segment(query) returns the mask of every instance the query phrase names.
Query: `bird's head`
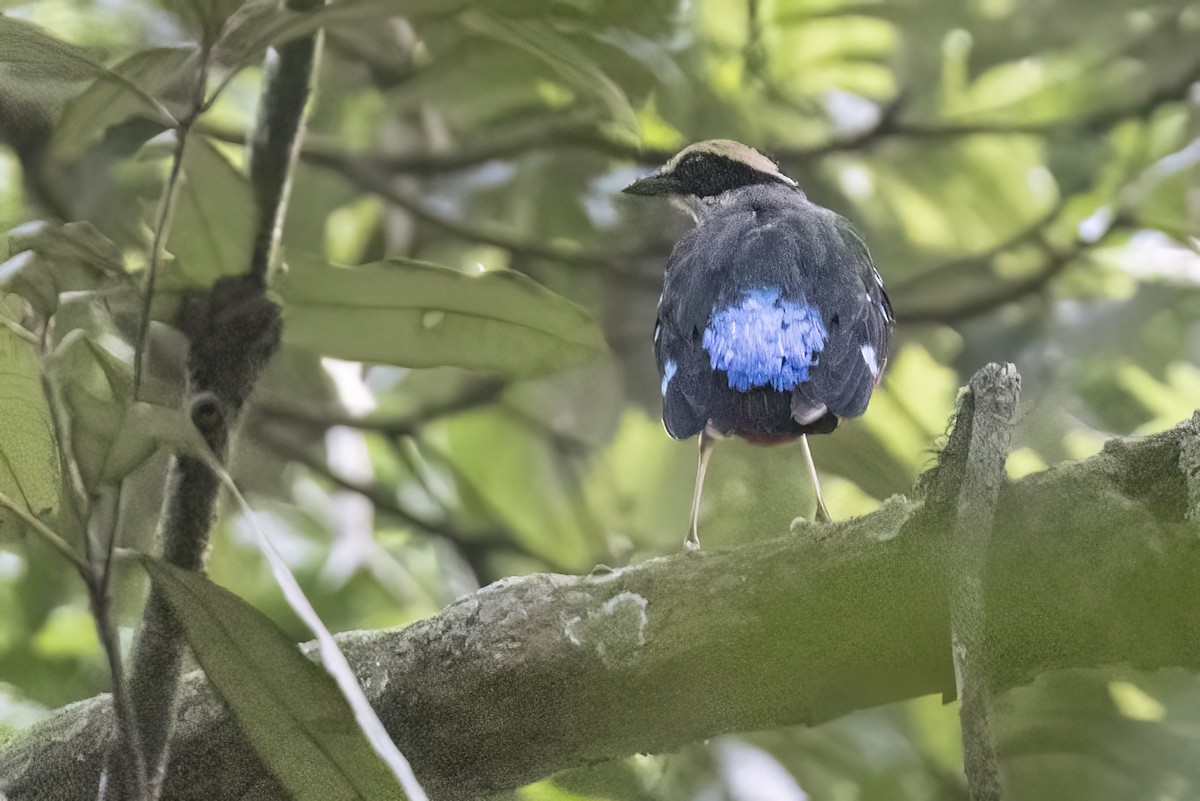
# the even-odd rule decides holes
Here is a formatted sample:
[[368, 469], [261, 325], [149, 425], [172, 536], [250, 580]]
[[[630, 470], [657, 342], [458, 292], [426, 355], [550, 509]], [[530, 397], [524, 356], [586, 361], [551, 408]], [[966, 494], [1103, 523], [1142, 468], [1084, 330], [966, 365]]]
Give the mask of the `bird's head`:
[[717, 197], [729, 191], [757, 184], [777, 184], [796, 189], [798, 183], [781, 173], [777, 164], [751, 147], [732, 140], [714, 139], [699, 142], [688, 146], [672, 158], [657, 172], [636, 181], [624, 189], [625, 193], [647, 196], [671, 196], [683, 199], [705, 199]]

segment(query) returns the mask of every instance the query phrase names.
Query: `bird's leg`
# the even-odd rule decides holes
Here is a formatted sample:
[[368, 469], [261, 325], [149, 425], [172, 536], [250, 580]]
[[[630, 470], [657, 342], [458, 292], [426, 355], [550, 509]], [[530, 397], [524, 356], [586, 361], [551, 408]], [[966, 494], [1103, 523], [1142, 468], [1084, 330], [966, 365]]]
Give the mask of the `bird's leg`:
[[800, 439], [808, 469], [815, 490], [816, 502], [817, 506], [815, 516], [816, 522], [831, 522], [832, 519], [824, 503], [819, 480], [806, 435], [801, 435]]
[[692, 550], [697, 550], [701, 547], [698, 535], [698, 512], [707, 465], [716, 439], [705, 429], [699, 434], [699, 455], [689, 531], [684, 543], [685, 548]]

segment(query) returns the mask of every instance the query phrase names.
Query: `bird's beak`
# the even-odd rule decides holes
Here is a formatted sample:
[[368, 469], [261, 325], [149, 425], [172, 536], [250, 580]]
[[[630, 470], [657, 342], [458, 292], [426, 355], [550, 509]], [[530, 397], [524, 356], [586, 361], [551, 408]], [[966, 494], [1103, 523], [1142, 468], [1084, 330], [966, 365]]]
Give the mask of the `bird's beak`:
[[683, 188], [681, 182], [673, 175], [657, 172], [638, 180], [623, 189], [622, 192], [634, 195], [647, 196], [653, 196], [679, 194], [683, 194]]

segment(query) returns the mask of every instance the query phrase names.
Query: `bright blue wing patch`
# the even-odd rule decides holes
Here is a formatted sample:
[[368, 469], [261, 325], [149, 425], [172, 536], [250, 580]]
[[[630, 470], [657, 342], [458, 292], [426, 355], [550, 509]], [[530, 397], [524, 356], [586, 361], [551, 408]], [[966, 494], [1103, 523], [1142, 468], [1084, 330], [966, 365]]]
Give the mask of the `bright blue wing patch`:
[[666, 397], [669, 385], [677, 370], [677, 363], [673, 360], [667, 360], [664, 366], [663, 376], [661, 384], [661, 393], [664, 398]]
[[827, 335], [818, 309], [806, 303], [783, 300], [779, 288], [763, 288], [747, 292], [739, 304], [716, 311], [703, 334], [702, 346], [709, 354], [712, 369], [727, 371], [729, 387], [741, 391], [768, 386], [780, 391], [790, 389], [809, 379], [809, 368], [817, 364], [816, 354], [823, 348]]

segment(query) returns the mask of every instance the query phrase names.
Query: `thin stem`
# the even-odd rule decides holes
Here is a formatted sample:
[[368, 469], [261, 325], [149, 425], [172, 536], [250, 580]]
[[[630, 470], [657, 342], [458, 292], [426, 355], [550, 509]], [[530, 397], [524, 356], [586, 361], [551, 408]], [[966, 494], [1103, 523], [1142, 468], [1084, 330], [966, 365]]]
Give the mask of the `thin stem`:
[[[115, 537], [120, 493], [118, 487], [108, 486], [100, 492], [93, 506], [89, 524], [107, 532], [110, 545], [106, 548], [102, 559], [97, 561], [93, 555], [89, 557], [90, 574], [86, 581], [94, 623], [109, 666], [115, 715], [122, 735], [120, 758], [132, 773], [133, 791], [136, 798], [145, 801], [151, 798], [145, 754], [133, 709], [129, 688], [126, 683], [119, 637], [111, 616], [111, 598], [109, 589], [111, 542]], [[89, 542], [93, 539], [89, 530], [87, 537]]]
[[341, 410], [325, 411], [280, 400], [258, 400], [253, 407], [255, 415], [261, 415], [270, 420], [281, 418], [322, 427], [344, 426], [396, 437], [412, 434], [422, 426], [434, 420], [479, 407], [495, 400], [507, 386], [506, 382], [498, 380], [487, 380], [479, 382], [460, 394], [439, 402], [431, 403], [415, 413], [390, 417], [350, 415]]
[[[115, 711], [122, 731], [123, 748], [110, 758], [105, 770], [116, 774], [118, 794], [125, 790], [131, 772], [137, 798], [152, 801], [160, 796], [164, 749], [143, 736], [146, 708], [135, 704], [133, 698], [134, 688], [126, 684], [119, 640], [109, 614], [113, 555], [117, 542], [121, 501], [126, 483], [123, 477], [115, 487], [102, 493], [94, 518], [105, 522], [104, 552], [98, 564], [93, 553], [90, 529], [88, 533], [88, 560], [92, 567], [94, 580], [89, 583], [96, 626], [107, 655], [112, 676]], [[200, 62], [192, 89], [192, 108], [175, 129], [176, 140], [170, 169], [157, 217], [143, 293], [143, 303], [135, 345], [130, 403], [139, 402], [145, 361], [148, 357], [148, 337], [157, 278], [175, 212], [189, 133], [203, 110], [211, 51], [211, 42], [206, 35], [201, 45]], [[148, 744], [158, 749], [151, 755], [147, 751]]]
[[319, 161], [310, 158], [308, 163], [333, 169], [368, 191], [403, 209], [416, 218], [458, 237], [495, 246], [521, 256], [559, 262], [582, 268], [603, 270], [609, 275], [633, 282], [658, 287], [661, 279], [617, 266], [622, 262], [643, 258], [654, 253], [645, 249], [627, 250], [595, 251], [544, 243], [495, 229], [478, 227], [466, 222], [445, 216], [433, 210], [416, 198], [394, 187], [388, 179], [368, 169], [363, 165], [342, 160], [334, 161]]
[[9, 509], [31, 527], [44, 541], [50, 545], [70, 562], [86, 581], [89, 575], [87, 565], [64, 539], [4, 493], [0, 491], [0, 505]]
[[171, 168], [160, 207], [155, 230], [143, 293], [143, 306], [136, 343], [133, 370], [132, 402], [139, 401], [144, 361], [146, 357], [148, 332], [151, 318], [151, 310], [158, 272], [177, 201], [179, 183], [188, 134], [195, 118], [185, 119], [176, 130], [176, 144], [173, 152]]
[[15, 321], [6, 319], [0, 319], [0, 324], [7, 328], [18, 337], [35, 346], [40, 347], [43, 341], [34, 333]]

